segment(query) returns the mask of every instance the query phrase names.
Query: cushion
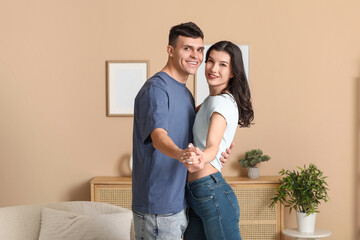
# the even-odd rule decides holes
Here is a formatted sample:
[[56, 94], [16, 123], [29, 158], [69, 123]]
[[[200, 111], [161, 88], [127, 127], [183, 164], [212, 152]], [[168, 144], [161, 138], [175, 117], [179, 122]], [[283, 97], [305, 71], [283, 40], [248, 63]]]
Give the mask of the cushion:
[[67, 212], [46, 208], [42, 209], [41, 227], [40, 230], [39, 240], [93, 240], [116, 240], [120, 239], [125, 240], [130, 240], [130, 233], [132, 218], [132, 213], [131, 211], [93, 216], [81, 215], [77, 213]]

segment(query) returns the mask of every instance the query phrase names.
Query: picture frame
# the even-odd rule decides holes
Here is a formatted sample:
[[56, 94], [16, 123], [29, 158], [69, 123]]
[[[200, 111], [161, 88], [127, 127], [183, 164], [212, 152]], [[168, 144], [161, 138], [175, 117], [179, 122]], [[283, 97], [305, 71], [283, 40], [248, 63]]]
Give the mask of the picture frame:
[[135, 97], [142, 86], [148, 78], [149, 74], [149, 68], [150, 60], [107, 60], [106, 63], [106, 107], [107, 111], [106, 113], [108, 117], [129, 117], [133, 116], [134, 104]]
[[[204, 47], [204, 58], [203, 62], [198, 69], [196, 74], [195, 77], [195, 85], [194, 94], [195, 104], [198, 105], [202, 103], [209, 94], [209, 89], [205, 75], [205, 58], [207, 50], [211, 47], [212, 44], [205, 44]], [[240, 49], [242, 53], [245, 71], [248, 80], [249, 82], [249, 68], [250, 54], [249, 56], [250, 50], [250, 45], [241, 44], [237, 44], [237, 45]]]

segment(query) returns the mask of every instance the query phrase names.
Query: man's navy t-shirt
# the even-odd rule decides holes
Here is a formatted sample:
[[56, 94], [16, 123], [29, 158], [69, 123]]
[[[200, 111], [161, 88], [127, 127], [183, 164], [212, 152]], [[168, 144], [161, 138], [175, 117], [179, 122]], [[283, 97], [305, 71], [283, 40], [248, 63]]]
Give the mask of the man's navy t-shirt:
[[195, 116], [194, 101], [192, 95], [185, 85], [177, 81], [164, 72], [159, 72], [149, 79], [145, 83], [135, 98], [134, 115], [133, 142], [132, 205], [132, 209], [138, 212], [154, 214], [160, 214], [177, 213], [184, 209], [187, 205], [184, 195], [187, 171], [184, 165], [177, 160], [169, 157], [154, 148], [150, 135], [155, 128], [160, 128], [165, 129], [172, 140], [179, 148], [183, 149], [187, 148], [188, 144], [193, 141], [192, 130]]

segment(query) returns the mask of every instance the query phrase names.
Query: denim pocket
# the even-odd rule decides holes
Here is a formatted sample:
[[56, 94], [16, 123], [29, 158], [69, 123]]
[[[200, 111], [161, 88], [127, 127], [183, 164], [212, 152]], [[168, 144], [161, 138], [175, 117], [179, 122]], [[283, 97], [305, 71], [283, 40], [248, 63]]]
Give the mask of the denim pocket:
[[134, 226], [135, 236], [136, 240], [142, 240], [144, 239], [145, 223], [145, 217], [142, 215], [133, 211], [133, 216]]
[[133, 213], [134, 217], [135, 217], [139, 218], [144, 219], [144, 216], [140, 213], [133, 211]]
[[195, 188], [191, 188], [189, 191], [192, 197], [193, 198], [197, 201], [207, 201], [212, 199], [213, 197], [212, 193], [211, 192], [207, 186], [199, 186]]
[[240, 210], [237, 198], [235, 194], [232, 189], [229, 191], [225, 191], [225, 196], [226, 194], [228, 201], [229, 199], [229, 202], [233, 209], [236, 214], [238, 220], [240, 217]]
[[225, 187], [223, 186], [228, 184], [225, 182], [219, 182], [217, 183], [213, 183], [213, 184], [209, 186], [209, 188], [211, 191], [216, 189], [219, 188]]

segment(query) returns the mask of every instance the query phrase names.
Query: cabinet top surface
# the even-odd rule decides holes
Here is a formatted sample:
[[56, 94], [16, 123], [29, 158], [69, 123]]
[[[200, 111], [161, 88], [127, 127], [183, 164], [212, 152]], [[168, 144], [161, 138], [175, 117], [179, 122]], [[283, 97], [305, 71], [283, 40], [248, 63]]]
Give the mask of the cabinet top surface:
[[282, 231], [284, 235], [290, 236], [293, 237], [310, 238], [316, 238], [327, 237], [331, 235], [331, 232], [327, 230], [315, 230], [315, 232], [311, 233], [306, 233], [298, 232], [297, 229], [286, 229]]
[[[256, 179], [251, 179], [247, 177], [224, 177], [227, 182], [234, 184], [260, 184], [279, 183], [280, 176], [263, 176]], [[96, 176], [98, 177], [94, 177], [91, 181], [91, 184], [110, 184], [127, 183], [131, 184], [132, 180], [131, 177], [118, 177], [100, 176]]]

